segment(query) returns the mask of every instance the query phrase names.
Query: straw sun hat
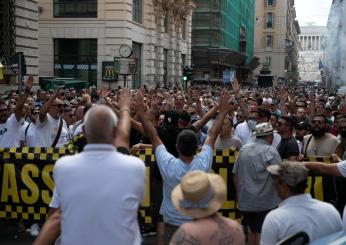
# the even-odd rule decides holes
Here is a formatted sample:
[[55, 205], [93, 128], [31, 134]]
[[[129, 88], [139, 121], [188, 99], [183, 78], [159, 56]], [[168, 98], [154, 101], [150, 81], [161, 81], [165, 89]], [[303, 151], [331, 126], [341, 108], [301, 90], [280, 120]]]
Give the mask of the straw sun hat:
[[208, 174], [204, 172], [200, 171], [193, 171], [186, 174], [181, 180], [180, 184], [175, 187], [172, 192], [171, 196], [173, 204], [178, 211], [185, 215], [193, 218], [200, 219], [211, 215], [221, 208], [222, 204], [226, 198], [227, 193], [226, 185], [222, 177], [216, 174]]

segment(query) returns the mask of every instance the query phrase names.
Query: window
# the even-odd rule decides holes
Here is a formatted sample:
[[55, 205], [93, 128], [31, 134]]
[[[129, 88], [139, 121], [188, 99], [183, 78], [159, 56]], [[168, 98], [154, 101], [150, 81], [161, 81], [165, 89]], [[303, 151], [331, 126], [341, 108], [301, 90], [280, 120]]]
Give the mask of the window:
[[267, 64], [267, 65], [271, 65], [271, 59], [272, 61], [271, 57], [267, 57], [266, 56], [265, 61]]
[[264, 0], [265, 6], [275, 6], [275, 0]]
[[185, 40], [187, 39], [187, 19], [185, 18], [183, 18], [182, 23], [182, 39]]
[[274, 26], [274, 13], [271, 12], [267, 12], [266, 15], [266, 20], [265, 27], [268, 28], [273, 28]]
[[142, 23], [142, 0], [133, 0], [132, 11], [132, 20], [139, 23]]
[[140, 88], [142, 83], [141, 82], [141, 77], [142, 73], [141, 69], [142, 63], [142, 44], [134, 42], [132, 44], [133, 53], [133, 57], [135, 60], [136, 65], [135, 68], [135, 72], [133, 76], [133, 88]]
[[54, 76], [60, 77], [73, 78], [90, 82], [88, 83], [96, 85], [97, 79], [97, 39], [54, 39]]
[[272, 48], [273, 46], [273, 36], [271, 35], [266, 35], [265, 40], [265, 47], [268, 48]]
[[97, 0], [54, 0], [53, 5], [54, 3], [54, 17], [58, 17], [77, 18], [97, 18]]
[[163, 65], [164, 75], [164, 84], [167, 88], [168, 86], [168, 49], [164, 49], [163, 51], [164, 57]]
[[169, 15], [167, 10], [164, 15], [164, 32], [167, 33], [169, 32]]
[[181, 54], [181, 55], [182, 64], [181, 62], [182, 67], [182, 71], [183, 69], [186, 65], [186, 54]]

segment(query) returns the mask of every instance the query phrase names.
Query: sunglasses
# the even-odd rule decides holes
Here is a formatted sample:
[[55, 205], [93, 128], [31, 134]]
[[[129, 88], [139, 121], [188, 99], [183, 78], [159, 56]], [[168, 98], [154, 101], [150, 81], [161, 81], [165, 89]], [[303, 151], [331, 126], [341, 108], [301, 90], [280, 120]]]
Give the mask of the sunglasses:
[[0, 109], [0, 112], [7, 112], [9, 110], [5, 109]]
[[342, 131], [340, 130], [346, 130], [346, 126], [340, 126], [339, 125], [338, 130]]
[[312, 124], [323, 124], [324, 122], [325, 121], [317, 120], [312, 120]]
[[62, 108], [63, 106], [63, 104], [54, 104], [51, 106], [57, 106], [58, 108]]

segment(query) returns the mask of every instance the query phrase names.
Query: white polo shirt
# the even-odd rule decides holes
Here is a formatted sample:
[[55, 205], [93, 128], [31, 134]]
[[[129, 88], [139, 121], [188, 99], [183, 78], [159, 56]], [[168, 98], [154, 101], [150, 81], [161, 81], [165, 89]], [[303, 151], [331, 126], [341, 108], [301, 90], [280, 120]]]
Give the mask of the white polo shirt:
[[145, 167], [143, 161], [138, 158], [118, 153], [113, 145], [99, 144], [87, 144], [82, 153], [71, 156], [66, 156], [59, 159], [55, 164], [54, 171], [55, 190], [56, 194], [53, 198], [51, 206], [59, 207], [61, 211], [61, 244], [141, 244], [141, 239], [137, 216], [137, 212], [140, 204], [144, 198], [146, 178]]
[[264, 221], [261, 234], [261, 238], [260, 245], [273, 245], [280, 241], [301, 231], [305, 232], [309, 237], [311, 241], [315, 240], [329, 234], [342, 230], [342, 222], [338, 211], [330, 204], [312, 198], [310, 194], [303, 194], [290, 197], [281, 202], [278, 208], [268, 213]]

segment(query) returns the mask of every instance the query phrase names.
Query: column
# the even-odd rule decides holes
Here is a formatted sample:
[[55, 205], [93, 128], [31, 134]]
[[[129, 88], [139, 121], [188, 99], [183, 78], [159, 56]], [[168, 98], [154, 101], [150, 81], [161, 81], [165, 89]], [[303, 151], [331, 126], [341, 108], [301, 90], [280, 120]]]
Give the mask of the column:
[[156, 18], [157, 28], [157, 38], [155, 52], [156, 59], [155, 62], [155, 83], [157, 83], [163, 85], [164, 76], [163, 65], [164, 60], [163, 47], [163, 42], [164, 22], [164, 18], [162, 9], [160, 3], [157, 7], [157, 14]]
[[168, 72], [168, 84], [171, 86], [175, 81], [175, 51], [176, 47], [175, 38], [176, 34], [175, 23], [176, 21], [174, 17], [173, 10], [171, 9], [168, 11], [169, 15], [169, 40], [168, 59], [168, 68], [167, 66]]

